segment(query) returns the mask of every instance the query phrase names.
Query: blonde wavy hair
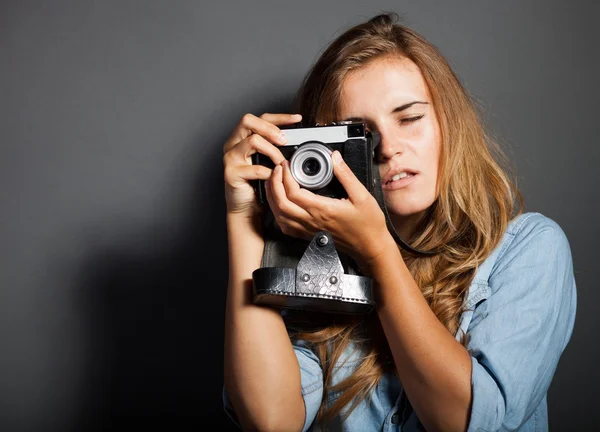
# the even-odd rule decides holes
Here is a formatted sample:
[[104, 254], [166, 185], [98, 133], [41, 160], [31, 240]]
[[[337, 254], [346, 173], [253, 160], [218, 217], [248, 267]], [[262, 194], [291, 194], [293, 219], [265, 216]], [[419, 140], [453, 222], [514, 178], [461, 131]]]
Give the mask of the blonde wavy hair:
[[[439, 195], [421, 221], [411, 244], [419, 249], [440, 251], [433, 256], [419, 257], [402, 251], [405, 262], [433, 312], [450, 333], [456, 336], [460, 317], [465, 308], [466, 294], [477, 268], [499, 243], [511, 219], [522, 212], [523, 202], [515, 183], [509, 176], [505, 158], [495, 141], [485, 132], [474, 103], [447, 62], [434, 46], [414, 31], [398, 23], [398, 16], [394, 12], [380, 15], [349, 29], [331, 43], [315, 63], [305, 78], [296, 96], [295, 111], [303, 114], [303, 124], [326, 123], [338, 120], [338, 108], [342, 84], [349, 73], [385, 56], [396, 56], [412, 60], [419, 68], [429, 89], [441, 132], [441, 146], [438, 177]], [[317, 423], [326, 424], [351, 402], [346, 416], [374, 389], [384, 373], [395, 370], [390, 351], [376, 313], [365, 317], [291, 315], [289, 321], [302, 321], [298, 331], [290, 336], [307, 341], [320, 359], [324, 375], [323, 400], [317, 418]], [[334, 367], [350, 342], [358, 344], [364, 354], [352, 375], [336, 385], [332, 385]], [[327, 401], [328, 392], [341, 392], [341, 396], [329, 407]], [[466, 338], [459, 334], [462, 343], [466, 345]]]

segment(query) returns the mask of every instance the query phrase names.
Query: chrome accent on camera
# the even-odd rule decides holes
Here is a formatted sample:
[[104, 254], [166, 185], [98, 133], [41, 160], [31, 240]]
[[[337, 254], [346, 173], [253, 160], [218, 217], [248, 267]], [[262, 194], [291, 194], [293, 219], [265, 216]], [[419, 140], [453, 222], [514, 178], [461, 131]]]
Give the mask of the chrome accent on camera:
[[290, 164], [291, 174], [301, 187], [311, 190], [321, 189], [330, 183], [333, 178], [333, 165], [331, 159], [332, 151], [325, 145], [318, 143], [306, 143], [298, 148], [291, 157]]
[[299, 145], [311, 141], [316, 141], [326, 143], [345, 142], [348, 138], [348, 126], [330, 126], [326, 127], [307, 128], [289, 129], [283, 130], [287, 138], [286, 146], [290, 146]]

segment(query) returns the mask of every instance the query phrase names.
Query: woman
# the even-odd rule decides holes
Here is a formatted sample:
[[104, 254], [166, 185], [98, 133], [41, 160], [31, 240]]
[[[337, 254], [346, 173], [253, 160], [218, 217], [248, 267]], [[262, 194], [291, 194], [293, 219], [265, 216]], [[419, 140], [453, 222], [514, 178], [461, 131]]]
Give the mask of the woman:
[[[386, 13], [348, 30], [329, 46], [307, 76], [297, 96], [297, 115], [279, 114], [245, 115], [224, 146], [224, 157], [230, 264], [226, 317], [225, 358], [225, 402], [228, 413], [246, 429], [285, 431], [326, 429], [354, 431], [401, 430], [547, 430], [546, 394], [560, 356], [572, 334], [577, 300], [568, 240], [555, 222], [537, 213], [522, 214], [520, 195], [491, 152], [499, 154], [483, 130], [470, 99], [445, 60], [434, 47], [415, 32], [395, 23], [395, 16]], [[292, 332], [278, 310], [251, 305], [251, 272], [259, 267], [264, 246], [260, 230], [261, 211], [249, 182], [256, 179], [267, 180], [269, 205], [283, 233], [309, 240], [320, 229], [331, 233], [337, 246], [350, 255], [376, 282], [376, 312], [367, 317], [348, 319], [330, 317], [328, 323]], [[359, 182], [337, 152], [333, 154], [334, 173], [349, 194], [343, 201], [320, 196], [298, 186], [277, 146], [286, 143], [280, 126], [302, 121], [305, 125], [357, 119], [382, 135], [377, 156], [387, 208], [396, 229], [413, 247], [438, 252], [422, 258], [400, 250], [387, 230], [383, 214], [376, 201]], [[271, 157], [276, 169], [250, 165], [250, 155], [256, 151]]]

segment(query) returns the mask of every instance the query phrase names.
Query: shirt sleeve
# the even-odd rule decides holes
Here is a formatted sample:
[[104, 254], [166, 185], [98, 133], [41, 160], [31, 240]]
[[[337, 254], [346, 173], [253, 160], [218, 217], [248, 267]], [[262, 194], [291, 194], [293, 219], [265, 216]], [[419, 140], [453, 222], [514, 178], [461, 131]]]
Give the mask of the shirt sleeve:
[[[301, 341], [293, 341], [293, 346], [298, 362], [301, 374], [301, 390], [305, 407], [305, 420], [302, 431], [305, 432], [310, 428], [316, 416], [322, 401], [323, 385], [323, 378], [321, 366], [318, 358], [305, 342]], [[226, 390], [223, 385], [222, 395], [224, 410], [233, 422], [239, 427], [241, 427], [238, 420]]]
[[522, 223], [502, 251], [489, 277], [489, 284], [492, 294], [477, 306], [467, 332], [467, 348], [471, 355], [472, 369], [472, 405], [468, 431], [484, 431], [515, 430], [529, 419], [547, 392], [560, 357], [572, 334], [576, 309], [576, 290], [570, 248], [565, 234], [555, 222], [539, 214], [534, 214]]
[[319, 360], [315, 353], [311, 350], [305, 342], [300, 340], [294, 342], [294, 350], [298, 360], [301, 373], [301, 382], [302, 394], [305, 406], [305, 421], [302, 431], [305, 432], [309, 429], [315, 419], [322, 401], [323, 393], [323, 375]]

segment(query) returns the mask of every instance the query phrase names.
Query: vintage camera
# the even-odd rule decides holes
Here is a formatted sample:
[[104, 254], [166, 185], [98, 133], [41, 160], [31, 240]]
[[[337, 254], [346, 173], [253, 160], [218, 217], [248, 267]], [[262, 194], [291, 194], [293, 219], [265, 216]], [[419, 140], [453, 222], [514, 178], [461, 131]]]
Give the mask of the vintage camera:
[[[264, 229], [265, 247], [261, 267], [253, 272], [253, 299], [255, 303], [282, 308], [300, 309], [333, 313], [366, 314], [374, 309], [373, 291], [373, 280], [360, 274], [351, 259], [343, 254], [338, 254], [331, 235], [325, 231], [320, 232], [308, 243], [285, 235], [278, 229], [271, 212], [267, 212]], [[346, 191], [333, 174], [332, 152], [337, 149], [355, 175], [371, 193], [377, 196], [379, 177], [378, 168], [374, 161], [376, 147], [379, 143], [379, 134], [367, 132], [364, 123], [340, 122], [327, 125], [284, 129], [289, 143], [279, 147], [285, 158], [289, 160], [291, 174], [301, 186], [317, 194], [334, 198], [348, 197]], [[274, 168], [271, 159], [259, 153], [254, 153], [252, 163]], [[256, 188], [261, 203], [267, 203], [264, 181], [259, 180]]]
[[[345, 190], [333, 174], [333, 164], [331, 155], [334, 150], [339, 150], [346, 164], [371, 193], [375, 182], [375, 172], [378, 168], [375, 164], [375, 149], [379, 143], [379, 134], [366, 131], [364, 123], [345, 121], [324, 125], [307, 127], [283, 129], [288, 141], [286, 145], [278, 147], [289, 162], [291, 173], [300, 186], [310, 190], [319, 195], [337, 198], [343, 198], [347, 197]], [[253, 164], [259, 164], [273, 169], [274, 165], [270, 158], [259, 153], [254, 153], [252, 160]], [[263, 204], [267, 202], [263, 181], [259, 180], [257, 184], [257, 191], [259, 199]]]

